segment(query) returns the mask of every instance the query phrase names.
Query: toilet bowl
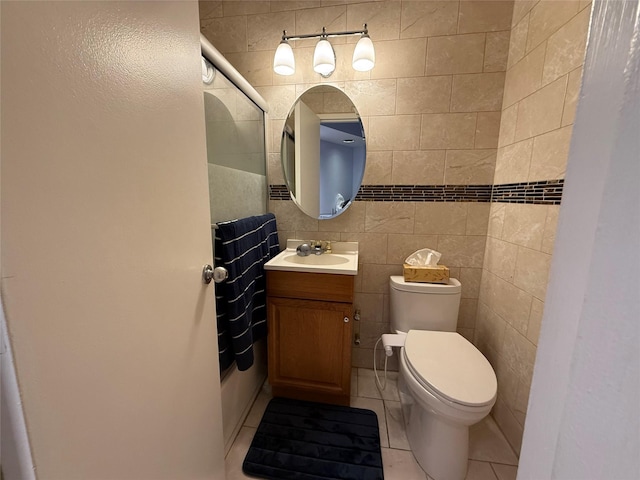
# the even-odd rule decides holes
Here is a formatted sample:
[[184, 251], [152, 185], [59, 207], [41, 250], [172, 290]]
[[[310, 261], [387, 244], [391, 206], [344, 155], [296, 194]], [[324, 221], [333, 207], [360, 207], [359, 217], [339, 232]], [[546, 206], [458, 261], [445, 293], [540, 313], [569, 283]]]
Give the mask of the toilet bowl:
[[[435, 480], [463, 480], [466, 475], [468, 452], [468, 428], [488, 415], [495, 402], [497, 390], [495, 375], [489, 363], [479, 351], [463, 337], [454, 332], [409, 331], [404, 346], [400, 353], [400, 392], [407, 435], [413, 453], [421, 467]], [[449, 351], [434, 349], [434, 345], [443, 346]]]
[[403, 346], [400, 350], [399, 390], [407, 435], [412, 452], [423, 470], [435, 480], [462, 480], [466, 477], [468, 454], [468, 428], [488, 415], [495, 402], [497, 393], [497, 380], [491, 365], [476, 347], [455, 331], [457, 320], [461, 284], [453, 278], [448, 285], [414, 284], [407, 282], [401, 277], [391, 277], [391, 327], [398, 333], [406, 333]]

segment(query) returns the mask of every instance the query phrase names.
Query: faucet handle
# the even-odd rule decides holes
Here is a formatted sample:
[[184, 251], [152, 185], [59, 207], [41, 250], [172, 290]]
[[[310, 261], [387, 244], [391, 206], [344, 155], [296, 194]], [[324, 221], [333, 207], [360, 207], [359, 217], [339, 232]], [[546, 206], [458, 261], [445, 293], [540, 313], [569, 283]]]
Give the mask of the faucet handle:
[[311, 252], [311, 247], [306, 243], [302, 243], [304, 244], [300, 244], [296, 249], [296, 252], [298, 256], [308, 256]]
[[325, 252], [328, 253], [332, 253], [331, 241], [329, 240], [326, 241]]

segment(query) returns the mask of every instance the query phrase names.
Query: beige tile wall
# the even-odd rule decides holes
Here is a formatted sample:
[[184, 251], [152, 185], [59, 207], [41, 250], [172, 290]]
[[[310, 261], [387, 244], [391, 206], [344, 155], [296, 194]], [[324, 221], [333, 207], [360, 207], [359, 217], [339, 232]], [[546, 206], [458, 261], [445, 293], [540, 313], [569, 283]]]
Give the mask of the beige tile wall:
[[[498, 150], [494, 180], [495, 184], [564, 178], [565, 169], [581, 75], [590, 10], [590, 4], [584, 2], [547, 0], [537, 1], [515, 0], [508, 63], [505, 82]], [[476, 323], [475, 342], [492, 363], [498, 377], [499, 395], [492, 414], [517, 452], [520, 448], [551, 259], [559, 206], [505, 204], [493, 203], [491, 207]]]
[[[201, 24], [203, 33], [259, 91], [269, 103], [269, 183], [284, 184], [279, 162], [279, 141], [284, 120], [296, 97], [315, 84], [330, 83], [348, 93], [363, 117], [368, 143], [364, 184], [489, 184], [493, 181], [513, 6], [512, 1], [356, 1], [352, 0], [282, 1], [201, 1]], [[464, 284], [458, 330], [473, 339], [490, 204], [408, 203], [358, 202], [336, 219], [319, 221], [303, 215], [291, 201], [272, 201], [269, 208], [276, 214], [282, 242], [287, 238], [347, 240], [360, 242], [361, 264], [356, 283], [356, 307], [363, 311], [360, 327], [361, 345], [353, 349], [353, 366], [372, 367], [372, 347], [381, 333], [388, 331], [388, 276], [401, 273], [401, 261], [418, 248], [431, 247], [443, 252], [442, 260]], [[356, 37], [332, 39], [337, 58], [336, 72], [326, 81], [312, 71], [313, 40], [293, 42], [297, 68], [293, 77], [282, 77], [272, 72], [273, 55], [284, 29], [290, 34], [319, 33], [324, 25], [330, 31], [361, 28], [367, 22], [376, 51], [376, 67], [370, 72], [355, 72], [350, 65]]]

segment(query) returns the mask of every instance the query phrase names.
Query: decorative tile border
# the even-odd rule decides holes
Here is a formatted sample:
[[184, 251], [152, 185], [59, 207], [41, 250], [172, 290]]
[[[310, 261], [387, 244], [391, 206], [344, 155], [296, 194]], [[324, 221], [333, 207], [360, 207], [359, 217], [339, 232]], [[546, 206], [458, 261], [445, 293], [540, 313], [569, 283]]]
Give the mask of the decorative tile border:
[[286, 185], [282, 184], [269, 184], [269, 200], [290, 200], [289, 190]]
[[372, 201], [419, 202], [489, 202], [491, 197], [491, 185], [363, 185], [359, 190], [355, 201]]
[[564, 179], [552, 180], [493, 185], [492, 202], [509, 203], [536, 204], [547, 204], [560, 205], [562, 196], [564, 181]]
[[[355, 201], [394, 202], [487, 202], [560, 205], [561, 201], [564, 179], [552, 180], [494, 185], [362, 185], [356, 197]], [[274, 200], [291, 200], [286, 185], [269, 185], [269, 199]]]

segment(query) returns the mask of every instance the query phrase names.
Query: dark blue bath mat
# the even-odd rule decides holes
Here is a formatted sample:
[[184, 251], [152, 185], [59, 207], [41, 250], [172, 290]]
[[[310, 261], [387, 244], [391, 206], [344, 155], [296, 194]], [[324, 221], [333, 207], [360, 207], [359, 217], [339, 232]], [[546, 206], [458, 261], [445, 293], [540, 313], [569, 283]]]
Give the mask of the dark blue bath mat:
[[377, 415], [369, 410], [279, 398], [273, 398], [268, 405], [243, 463], [243, 470], [245, 474], [261, 478], [284, 480], [326, 480], [331, 479], [384, 480]]

